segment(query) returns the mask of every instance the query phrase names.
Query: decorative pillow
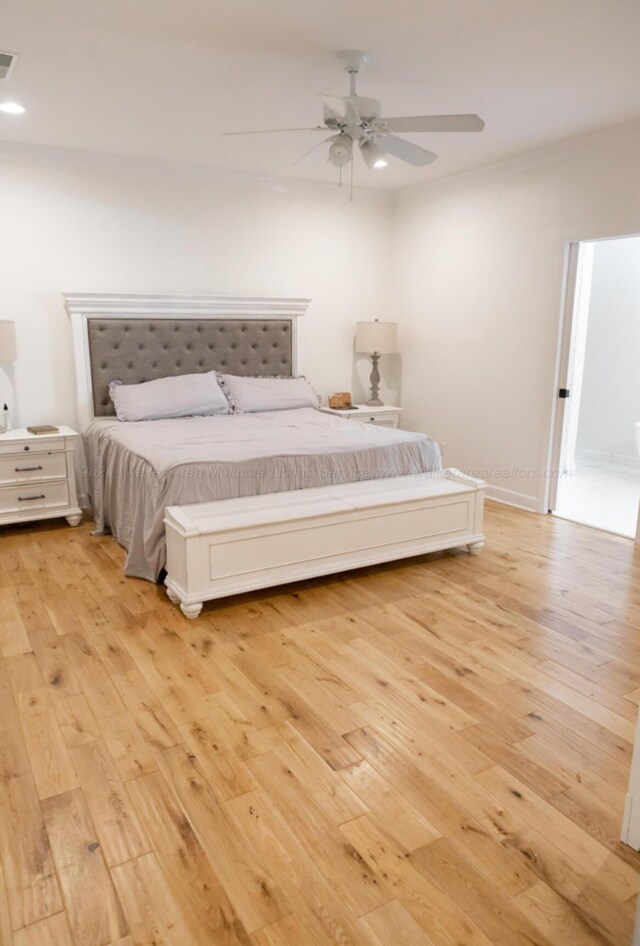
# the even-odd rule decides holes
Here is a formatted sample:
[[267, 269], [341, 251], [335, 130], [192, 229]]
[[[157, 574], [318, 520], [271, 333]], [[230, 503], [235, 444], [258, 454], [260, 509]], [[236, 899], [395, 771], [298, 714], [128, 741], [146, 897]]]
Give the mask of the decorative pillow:
[[223, 389], [234, 409], [239, 412], [257, 412], [282, 410], [308, 407], [319, 408], [319, 398], [307, 380], [303, 376], [292, 378], [235, 376], [221, 373], [218, 376]]
[[109, 385], [109, 393], [119, 420], [128, 421], [152, 420], [199, 415], [208, 415], [230, 413], [229, 404], [221, 388], [215, 370], [204, 373], [188, 374], [158, 379], [136, 384], [126, 385], [114, 380]]

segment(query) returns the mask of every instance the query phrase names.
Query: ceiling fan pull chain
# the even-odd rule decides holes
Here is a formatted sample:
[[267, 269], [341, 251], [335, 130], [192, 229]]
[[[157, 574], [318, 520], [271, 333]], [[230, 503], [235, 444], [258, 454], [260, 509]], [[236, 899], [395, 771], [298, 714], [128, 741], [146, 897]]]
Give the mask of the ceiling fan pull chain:
[[349, 200], [353, 202], [353, 194], [354, 172], [354, 164], [353, 155], [352, 153], [350, 164], [350, 195]]

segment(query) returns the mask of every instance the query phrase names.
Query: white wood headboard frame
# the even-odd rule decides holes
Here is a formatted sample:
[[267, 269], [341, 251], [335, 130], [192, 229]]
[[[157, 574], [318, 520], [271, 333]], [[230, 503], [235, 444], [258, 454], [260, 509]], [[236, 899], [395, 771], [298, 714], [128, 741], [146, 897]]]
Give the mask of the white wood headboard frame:
[[310, 300], [298, 298], [229, 297], [217, 296], [123, 294], [66, 293], [62, 295], [71, 320], [76, 376], [78, 417], [82, 430], [94, 420], [91, 371], [87, 324], [91, 317], [158, 319], [168, 318], [195, 319], [217, 318], [247, 320], [284, 319], [291, 322], [292, 344], [292, 373], [299, 374], [302, 370], [301, 334], [298, 330], [297, 321], [307, 310]]

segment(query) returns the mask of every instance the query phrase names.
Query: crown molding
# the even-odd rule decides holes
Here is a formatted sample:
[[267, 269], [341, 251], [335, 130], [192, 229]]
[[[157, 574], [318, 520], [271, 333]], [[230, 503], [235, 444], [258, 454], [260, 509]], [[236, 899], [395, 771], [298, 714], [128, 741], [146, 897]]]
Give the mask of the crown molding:
[[580, 135], [562, 139], [541, 147], [517, 153], [511, 157], [433, 180], [421, 182], [392, 192], [398, 204], [404, 199], [422, 195], [435, 194], [497, 179], [530, 170], [588, 155], [629, 143], [640, 142], [640, 118], [599, 129]]
[[[144, 177], [168, 178], [183, 182], [219, 185], [272, 193], [316, 196], [320, 193], [326, 198], [347, 202], [348, 189], [339, 187], [333, 182], [307, 180], [255, 174], [214, 166], [201, 165], [193, 163], [81, 150], [0, 139], [0, 159], [17, 159], [41, 164], [87, 168]], [[359, 183], [357, 190], [358, 196], [364, 199], [382, 201], [391, 204], [394, 191]]]
[[[89, 168], [145, 177], [168, 178], [189, 183], [200, 183], [282, 194], [317, 196], [345, 202], [345, 190], [330, 182], [305, 180], [247, 173], [225, 168], [151, 158], [79, 150], [0, 139], [0, 159], [30, 160], [37, 163]], [[640, 140], [640, 118], [562, 139], [540, 147], [521, 151], [508, 157], [458, 172], [395, 189], [375, 187], [360, 183], [357, 189], [359, 199], [397, 205], [406, 199], [425, 194], [435, 194], [545, 166]]]

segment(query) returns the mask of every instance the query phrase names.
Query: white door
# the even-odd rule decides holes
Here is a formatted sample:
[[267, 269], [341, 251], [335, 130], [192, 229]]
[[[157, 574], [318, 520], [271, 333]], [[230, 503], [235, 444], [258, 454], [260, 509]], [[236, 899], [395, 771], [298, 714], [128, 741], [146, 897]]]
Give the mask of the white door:
[[550, 456], [550, 468], [554, 473], [550, 480], [547, 508], [550, 512], [556, 509], [559, 477], [575, 473], [575, 455], [579, 416], [579, 411], [586, 343], [592, 276], [594, 244], [590, 243], [574, 243], [570, 246], [559, 359], [557, 396]]

